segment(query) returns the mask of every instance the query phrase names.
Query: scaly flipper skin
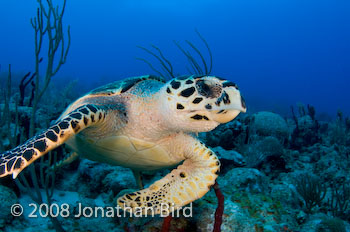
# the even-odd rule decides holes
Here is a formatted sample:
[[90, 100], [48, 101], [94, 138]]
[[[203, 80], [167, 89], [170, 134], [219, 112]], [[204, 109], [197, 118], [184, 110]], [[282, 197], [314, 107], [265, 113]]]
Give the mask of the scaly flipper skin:
[[48, 129], [40, 134], [30, 139], [25, 143], [15, 148], [0, 155], [0, 177], [12, 174], [14, 179], [26, 167], [40, 157], [57, 147], [61, 145], [70, 138], [84, 129], [90, 126], [96, 125], [100, 123], [105, 119], [107, 111], [104, 107], [88, 104], [78, 108], [59, 120], [52, 126]]
[[126, 211], [128, 206], [134, 214], [142, 212], [143, 215], [160, 214], [162, 210], [166, 211], [162, 213], [169, 213], [195, 200], [200, 198], [208, 192], [215, 181], [220, 168], [220, 163], [213, 151], [197, 140], [189, 136], [188, 135], [190, 142], [186, 145], [185, 154], [185, 161], [179, 166], [164, 177], [153, 184], [148, 188], [124, 195], [117, 200], [118, 205]]

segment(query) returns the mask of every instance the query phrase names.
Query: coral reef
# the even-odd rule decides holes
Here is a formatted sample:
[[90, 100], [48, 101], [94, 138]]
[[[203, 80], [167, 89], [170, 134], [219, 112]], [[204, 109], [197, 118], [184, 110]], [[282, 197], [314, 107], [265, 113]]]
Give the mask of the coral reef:
[[[222, 196], [218, 194], [218, 199], [214, 190], [192, 204], [192, 217], [178, 216], [165, 218], [159, 217], [151, 218], [117, 217], [108, 218], [98, 215], [92, 218], [78, 217], [58, 218], [61, 228], [66, 231], [140, 231], [185, 231], [349, 231], [349, 223], [350, 181], [348, 168], [350, 164], [349, 131], [349, 120], [339, 111], [334, 121], [318, 121], [315, 109], [310, 106], [305, 111], [301, 106], [298, 114], [286, 119], [275, 113], [269, 112], [261, 112], [241, 116], [235, 121], [220, 126], [213, 131], [206, 133], [202, 133], [198, 136], [217, 153], [222, 165], [220, 176], [218, 180]], [[53, 203], [62, 204], [68, 201], [73, 213], [79, 211], [79, 202], [88, 207], [114, 207], [116, 198], [120, 194], [137, 188], [132, 172], [127, 169], [82, 159], [78, 159], [71, 164], [56, 170], [53, 187], [57, 190], [49, 196]], [[12, 143], [17, 144], [27, 137], [29, 132], [28, 120], [31, 113], [31, 107], [17, 104], [12, 90], [8, 103], [0, 102], [1, 118], [7, 118], [1, 125], [1, 150], [8, 149]], [[30, 228], [57, 231], [57, 226], [47, 218], [41, 218], [36, 221], [31, 218], [15, 218], [3, 211], [0, 215], [0, 226], [5, 231], [16, 231]], [[8, 207], [18, 201], [24, 205], [34, 201], [27, 194], [19, 191], [12, 181], [1, 179], [2, 203]], [[67, 103], [57, 102], [52, 98], [46, 98], [55, 109], [46, 108], [44, 104], [37, 109], [36, 130], [47, 127], [54, 118], [66, 107]], [[143, 181], [146, 186], [169, 171], [165, 170], [155, 173], [143, 173]], [[36, 165], [35, 171], [40, 181], [40, 168], [47, 160]], [[65, 149], [52, 153], [58, 158], [67, 153]], [[27, 187], [35, 187], [29, 174]], [[42, 198], [45, 194], [45, 184], [39, 188]], [[30, 95], [23, 101], [29, 102]], [[66, 96], [70, 95], [68, 87]], [[4, 111], [9, 115], [4, 117]]]
[[[59, 221], [63, 230], [83, 230], [99, 231], [102, 225], [104, 230], [119, 231], [158, 231], [162, 228], [166, 231], [283, 231], [349, 231], [349, 223], [350, 181], [348, 168], [350, 164], [348, 139], [349, 131], [347, 125], [348, 121], [338, 112], [337, 118], [331, 122], [318, 121], [310, 108], [310, 112], [284, 119], [276, 113], [264, 112], [242, 116], [236, 121], [220, 126], [212, 132], [199, 134], [200, 138], [212, 146], [213, 151], [217, 153], [222, 163], [222, 169], [218, 182], [223, 197], [218, 208], [218, 200], [214, 190], [193, 203], [192, 217], [168, 217], [165, 221], [163, 217], [147, 218], [135, 218], [125, 217], [104, 218], [100, 215], [94, 218], [70, 217]], [[74, 162], [66, 167], [56, 170], [55, 185], [56, 190], [52, 197], [54, 203], [63, 204], [67, 198], [74, 199], [70, 204], [75, 213], [78, 209], [78, 201], [87, 206], [106, 207], [115, 205], [115, 200], [121, 192], [137, 189], [132, 172], [126, 168], [112, 166], [82, 159]], [[17, 188], [8, 181], [1, 180], [2, 203], [12, 205], [18, 201], [27, 204], [32, 201], [28, 195], [18, 192]], [[22, 123], [30, 116], [31, 108], [26, 106], [17, 106], [11, 99], [8, 105], [11, 134], [15, 132], [15, 120], [18, 120], [18, 129], [23, 130]], [[7, 231], [19, 230], [26, 227], [40, 228], [41, 221], [36, 222], [29, 218], [21, 223], [6, 212], [0, 215], [0, 225]], [[36, 124], [37, 128], [45, 128], [50, 121], [50, 114], [45, 114], [44, 108], [40, 108], [38, 112], [43, 112]], [[146, 186], [168, 171], [144, 174], [143, 179]], [[2, 133], [2, 148], [5, 149], [11, 146], [7, 133]], [[50, 224], [44, 229], [50, 231], [58, 230], [46, 217], [45, 222]], [[314, 137], [313, 132], [317, 132], [317, 140], [309, 139], [308, 135]], [[7, 124], [2, 124], [2, 132], [7, 131]], [[67, 152], [63, 149], [55, 155]], [[0, 109], [6, 109], [4, 102]], [[45, 195], [45, 187], [40, 191]], [[66, 105], [60, 105], [62, 111]]]

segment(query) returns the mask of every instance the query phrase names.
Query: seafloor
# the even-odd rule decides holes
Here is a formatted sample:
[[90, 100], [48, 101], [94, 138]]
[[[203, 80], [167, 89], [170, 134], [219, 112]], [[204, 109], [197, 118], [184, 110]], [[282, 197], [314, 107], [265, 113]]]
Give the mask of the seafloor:
[[[307, 232], [318, 231], [350, 231], [350, 179], [349, 175], [350, 159], [350, 120], [339, 111], [334, 120], [321, 115], [311, 106], [298, 105], [294, 107], [292, 116], [285, 118], [273, 112], [259, 112], [243, 114], [233, 121], [220, 126], [212, 132], [199, 134], [200, 139], [214, 150], [220, 158], [222, 166], [218, 182], [225, 199], [221, 231], [303, 231]], [[0, 231], [56, 231], [59, 225], [67, 231], [161, 231], [164, 218], [112, 217], [97, 215], [76, 217], [80, 206], [92, 207], [96, 206], [107, 207], [115, 206], [115, 200], [120, 192], [138, 188], [131, 171], [127, 169], [80, 159], [66, 166], [57, 169], [51, 178], [41, 178], [49, 172], [43, 165], [54, 162], [47, 158], [35, 163], [39, 186], [35, 185], [28, 171], [25, 172], [27, 184], [23, 178], [18, 178], [24, 186], [22, 192], [10, 177], [2, 178], [0, 182], [0, 200], [2, 208], [0, 212]], [[10, 115], [6, 122], [4, 101], [0, 106], [1, 125], [0, 134], [0, 151], [7, 150], [26, 140], [31, 107], [25, 106], [16, 107], [15, 100], [18, 96], [12, 96], [9, 106]], [[174, 217], [171, 222], [170, 231], [213, 231], [215, 209], [218, 203], [213, 189], [207, 194], [192, 204], [191, 218], [182, 215]], [[37, 112], [36, 127], [38, 131], [47, 127], [64, 109], [75, 96], [69, 94], [71, 85], [68, 89], [55, 92], [49, 91]], [[42, 202], [47, 203], [46, 194], [51, 191], [51, 186], [53, 191], [52, 195], [48, 194], [52, 204], [56, 204], [61, 210], [67, 203], [71, 214], [67, 217], [58, 216], [55, 223], [47, 217], [41, 217], [39, 207], [30, 218], [30, 214], [37, 207], [29, 204], [34, 202], [33, 197], [42, 196]], [[143, 177], [146, 187], [170, 170], [154, 173], [144, 173]], [[20, 203], [24, 208], [23, 216], [15, 217], [11, 215], [10, 208], [14, 203]], [[68, 152], [65, 148], [60, 148], [50, 156], [59, 158]], [[28, 99], [24, 99], [27, 106]]]

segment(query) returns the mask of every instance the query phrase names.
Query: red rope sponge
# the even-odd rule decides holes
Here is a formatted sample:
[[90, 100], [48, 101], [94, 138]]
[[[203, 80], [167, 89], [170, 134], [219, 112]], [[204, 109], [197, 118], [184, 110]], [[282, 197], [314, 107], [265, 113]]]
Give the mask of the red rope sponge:
[[213, 232], [221, 232], [222, 218], [224, 210], [224, 196], [221, 191], [217, 182], [215, 180], [215, 184], [213, 186], [216, 196], [218, 200], [218, 204], [217, 208], [215, 212], [215, 218]]
[[170, 231], [171, 219], [172, 221], [172, 216], [170, 213], [168, 216], [164, 218], [162, 228], [161, 227], [161, 232], [168, 232]]
[[[221, 232], [222, 218], [224, 210], [224, 196], [221, 191], [217, 182], [215, 180], [215, 184], [213, 186], [216, 196], [218, 200], [218, 205], [215, 212], [215, 217], [213, 232]], [[172, 217], [170, 214], [169, 216], [165, 217], [163, 221], [163, 226], [162, 224], [161, 232], [169, 232], [170, 230], [170, 228]]]

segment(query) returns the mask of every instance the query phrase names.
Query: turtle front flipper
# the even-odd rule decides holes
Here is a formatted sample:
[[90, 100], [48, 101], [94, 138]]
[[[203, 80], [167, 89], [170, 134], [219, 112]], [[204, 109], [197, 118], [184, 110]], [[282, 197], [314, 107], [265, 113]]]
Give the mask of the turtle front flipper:
[[214, 185], [220, 167], [220, 163], [214, 152], [193, 138], [188, 147], [191, 148], [191, 152], [185, 155], [185, 161], [179, 166], [164, 177], [153, 184], [148, 188], [124, 195], [117, 200], [118, 205], [126, 211], [132, 212], [138, 214], [142, 213], [143, 215], [158, 214], [165, 214], [170, 213], [175, 210], [200, 198], [207, 193], [212, 185]]
[[0, 154], [0, 177], [12, 174], [14, 179], [26, 167], [43, 155], [61, 145], [70, 138], [87, 127], [96, 125], [104, 121], [107, 113], [106, 109], [100, 106], [89, 104], [80, 107], [58, 120], [53, 126], [32, 138], [25, 143], [9, 151]]

